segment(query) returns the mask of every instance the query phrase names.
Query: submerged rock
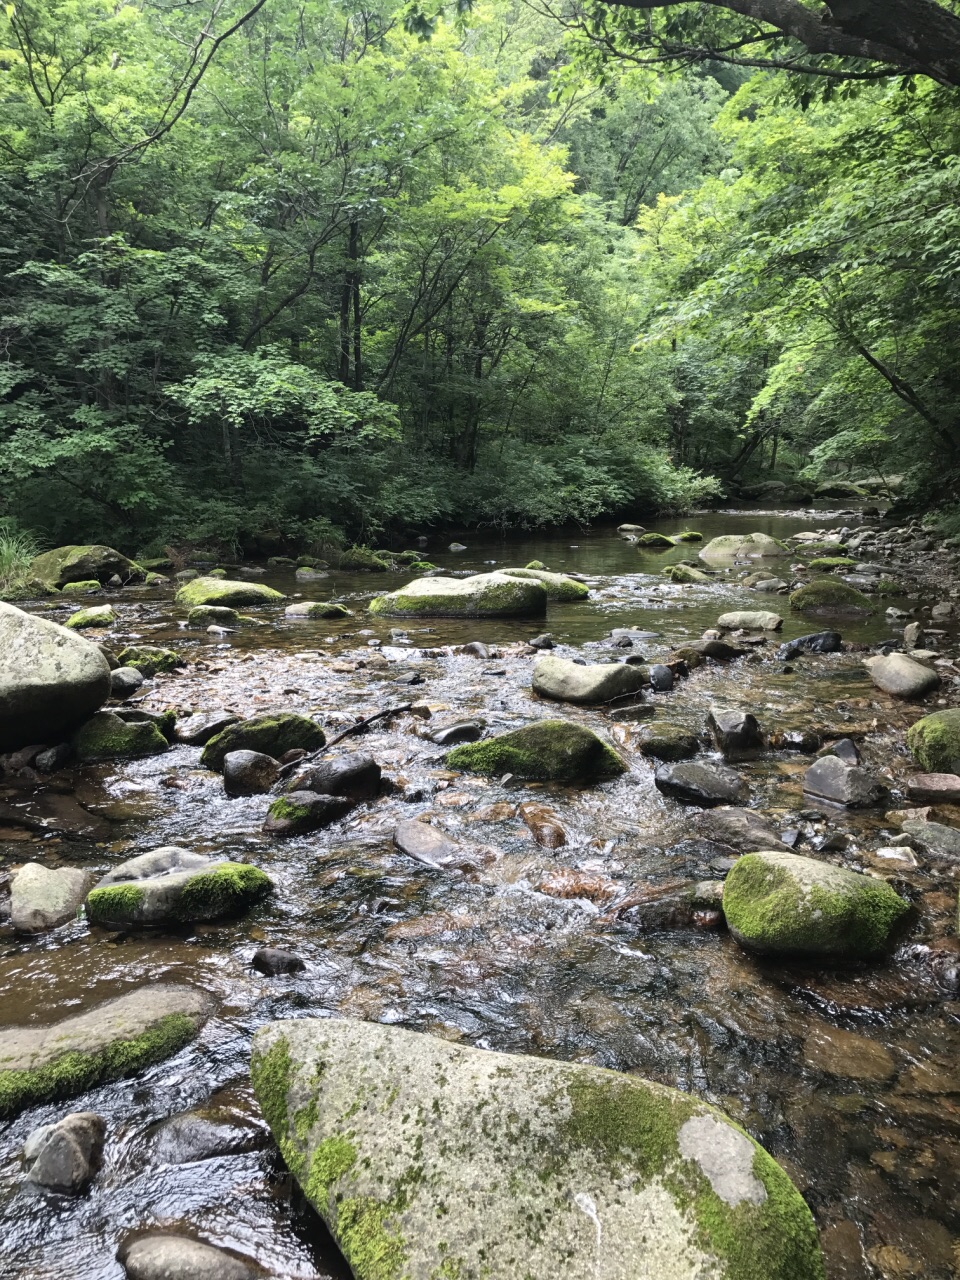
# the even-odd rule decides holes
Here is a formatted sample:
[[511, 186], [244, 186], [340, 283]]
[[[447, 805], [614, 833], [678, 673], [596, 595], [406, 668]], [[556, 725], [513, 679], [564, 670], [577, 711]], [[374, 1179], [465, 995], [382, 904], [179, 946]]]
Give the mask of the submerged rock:
[[940, 675], [929, 666], [903, 653], [890, 653], [865, 659], [864, 664], [874, 684], [889, 695], [910, 700], [923, 697], [940, 686]]
[[430, 824], [414, 819], [402, 821], [398, 826], [393, 837], [395, 846], [406, 855], [423, 864], [438, 869], [455, 865], [460, 858], [461, 850], [459, 845]]
[[76, 758], [82, 763], [114, 759], [142, 757], [162, 753], [168, 749], [169, 743], [158, 727], [149, 720], [126, 721], [113, 711], [100, 711], [89, 720], [74, 734], [71, 743]]
[[74, 1097], [100, 1083], [132, 1075], [146, 1066], [170, 1056], [193, 1037], [214, 1008], [211, 997], [195, 987], [153, 981], [88, 1010], [49, 1025], [7, 1026], [0, 1031], [0, 1116], [9, 1117], [34, 1104]]
[[280, 949], [267, 947], [258, 949], [254, 954], [251, 960], [252, 967], [266, 976], [275, 976], [283, 974], [292, 974], [305, 971], [306, 966], [303, 960], [294, 953]]
[[731, 933], [745, 949], [769, 956], [848, 959], [867, 959], [882, 953], [891, 943], [912, 909], [886, 882], [809, 858], [787, 853], [763, 851], [742, 857], [729, 873], [724, 886], [723, 908]]
[[56, 624], [34, 616], [0, 601], [0, 750], [10, 750], [41, 742], [58, 743], [92, 715], [110, 697], [110, 666], [96, 644]]
[[907, 743], [915, 759], [920, 766], [931, 773], [960, 773], [960, 708], [953, 708], [935, 712], [917, 721], [907, 732]]
[[593, 732], [575, 723], [557, 720], [543, 720], [505, 734], [456, 748], [446, 756], [447, 767], [488, 775], [513, 774], [522, 779], [591, 782], [621, 774], [627, 767], [616, 752]]
[[13, 874], [11, 882], [11, 923], [17, 933], [35, 934], [54, 928], [74, 918], [93, 881], [93, 875], [81, 869], [64, 867], [51, 870], [35, 862], [28, 862]]
[[235, 607], [279, 602], [285, 598], [282, 594], [261, 583], [223, 579], [216, 577], [207, 576], [195, 578], [184, 583], [176, 593], [175, 603], [192, 609], [202, 606], [218, 606]]
[[638, 1078], [591, 1066], [477, 1050], [399, 1028], [347, 1020], [303, 1019], [269, 1024], [255, 1034], [251, 1070], [257, 1097], [285, 1160], [328, 1227], [358, 1280], [380, 1280], [388, 1276], [484, 1276], [489, 1280], [535, 1277], [553, 1280], [705, 1280], [824, 1280], [813, 1217], [781, 1168], [722, 1113], [693, 1097]]
[[92, 1112], [71, 1113], [54, 1124], [45, 1125], [31, 1132], [24, 1147], [24, 1161], [27, 1167], [27, 1181], [43, 1186], [49, 1190], [63, 1194], [79, 1194], [93, 1178], [101, 1159], [105, 1133], [105, 1123], [102, 1117]]
[[682, 803], [708, 807], [716, 805], [734, 805], [748, 797], [748, 787], [743, 778], [733, 770], [720, 766], [691, 762], [664, 765], [657, 769], [655, 776], [655, 786], [660, 792]]
[[845, 807], [858, 808], [872, 807], [882, 802], [886, 795], [886, 789], [879, 780], [857, 765], [853, 765], [836, 755], [825, 755], [816, 761], [804, 774], [803, 791]]
[[484, 617], [538, 617], [546, 612], [547, 594], [539, 580], [515, 578], [502, 573], [487, 573], [461, 579], [438, 576], [416, 579], [398, 590], [374, 599], [369, 606], [371, 613], [390, 616], [479, 618]]
[[148, 1139], [151, 1161], [173, 1165], [187, 1163], [256, 1150], [266, 1145], [267, 1136], [263, 1127], [251, 1122], [231, 1109], [215, 1105], [206, 1105], [200, 1108], [175, 1115], [159, 1123], [150, 1130]]
[[609, 702], [616, 698], [638, 693], [649, 683], [649, 672], [645, 666], [616, 663], [582, 665], [553, 655], [537, 658], [533, 668], [532, 685], [534, 692], [549, 699], [583, 705]]
[[722, 806], [698, 812], [691, 820], [690, 828], [696, 834], [717, 843], [729, 846], [737, 852], [751, 852], [759, 850], [790, 852], [789, 847], [781, 841], [779, 832], [771, 821], [756, 811], [729, 806]]
[[169, 1234], [149, 1234], [123, 1246], [118, 1254], [118, 1259], [124, 1267], [128, 1280], [258, 1280], [265, 1274], [256, 1263], [221, 1249], [184, 1236]]
[[238, 914], [272, 892], [272, 883], [265, 873], [250, 865], [222, 860], [217, 861], [174, 846], [165, 846], [123, 862], [99, 881], [86, 898], [86, 914], [91, 923], [114, 929], [159, 926], [213, 920]]
[[301, 749], [311, 753], [325, 746], [326, 739], [322, 728], [312, 719], [295, 713], [278, 712], [264, 714], [231, 724], [206, 741], [199, 763], [207, 768], [220, 771], [227, 753], [241, 750], [256, 751], [279, 760], [290, 750]]

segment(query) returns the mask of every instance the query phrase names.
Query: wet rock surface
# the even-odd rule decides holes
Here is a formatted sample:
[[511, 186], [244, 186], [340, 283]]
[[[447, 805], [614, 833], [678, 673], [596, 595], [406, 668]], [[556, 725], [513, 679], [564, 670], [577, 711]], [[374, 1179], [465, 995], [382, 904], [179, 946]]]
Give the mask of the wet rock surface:
[[27, 1181], [61, 1194], [78, 1194], [92, 1181], [101, 1158], [105, 1133], [105, 1121], [95, 1113], [73, 1113], [54, 1124], [43, 1126], [30, 1133], [24, 1147], [24, 1162], [27, 1169]]

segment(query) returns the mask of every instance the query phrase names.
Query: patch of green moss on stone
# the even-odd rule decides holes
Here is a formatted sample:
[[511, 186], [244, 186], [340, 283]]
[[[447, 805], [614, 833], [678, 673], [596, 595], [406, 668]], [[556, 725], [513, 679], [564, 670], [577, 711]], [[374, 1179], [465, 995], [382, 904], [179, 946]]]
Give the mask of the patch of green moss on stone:
[[548, 567], [541, 560], [533, 560], [524, 567], [529, 570], [533, 570], [546, 571]]
[[641, 534], [636, 540], [636, 545], [640, 548], [650, 550], [670, 550], [674, 545], [673, 541], [665, 535], [654, 532]]
[[194, 1019], [184, 1014], [170, 1014], [158, 1021], [152, 1029], [130, 1039], [116, 1042], [95, 1053], [70, 1052], [41, 1067], [28, 1070], [0, 1070], [0, 1117], [11, 1117], [31, 1105], [76, 1096], [101, 1083], [126, 1077], [173, 1054], [194, 1036], [197, 1024]]
[[60, 590], [64, 593], [68, 594], [90, 592], [100, 590], [101, 584], [95, 579], [66, 583]]
[[806, 586], [794, 591], [789, 598], [791, 607], [802, 612], [817, 609], [873, 613], [874, 609], [869, 599], [856, 589], [833, 577], [825, 577], [814, 580]]
[[708, 574], [694, 567], [686, 565], [669, 565], [663, 571], [663, 575], [673, 582], [680, 584], [709, 584], [712, 580]]
[[86, 900], [86, 914], [90, 923], [108, 926], [133, 922], [144, 902], [144, 890], [135, 884], [130, 883], [109, 886], [92, 890]]
[[928, 772], [939, 773], [953, 773], [960, 770], [960, 707], [936, 712], [919, 720], [907, 732], [907, 743], [912, 754], [920, 766]]
[[376, 552], [368, 547], [353, 546], [340, 553], [338, 565], [341, 571], [350, 571], [387, 572], [390, 568], [389, 553]]
[[854, 568], [857, 562], [849, 557], [841, 556], [826, 556], [813, 559], [809, 563], [809, 569], [819, 571], [831, 571], [843, 568]]
[[270, 806], [268, 813], [271, 818], [292, 822], [297, 822], [307, 819], [312, 811], [305, 805], [294, 802], [285, 797], [279, 797]]
[[880, 578], [876, 584], [875, 589], [877, 596], [894, 596], [903, 594], [903, 587], [899, 582], [885, 578]]
[[626, 1165], [637, 1174], [637, 1181], [644, 1184], [654, 1177], [662, 1176], [671, 1161], [679, 1157], [677, 1135], [684, 1122], [697, 1112], [695, 1100], [638, 1087], [627, 1079], [619, 1080], [611, 1072], [611, 1078], [601, 1082], [585, 1077], [575, 1077], [567, 1087], [571, 1116], [565, 1126], [566, 1136], [573, 1145], [591, 1150], [608, 1169], [617, 1170]]
[[158, 673], [171, 673], [186, 664], [179, 654], [168, 648], [157, 646], [128, 646], [120, 651], [117, 659], [121, 666], [127, 666], [135, 668], [148, 679]]
[[168, 742], [156, 725], [146, 720], [126, 722], [110, 712], [103, 711], [96, 714], [79, 729], [72, 739], [73, 750], [78, 760], [88, 762], [118, 758], [133, 758], [162, 753], [168, 749]]
[[281, 593], [261, 583], [228, 580], [206, 575], [182, 583], [175, 596], [175, 603], [190, 608], [207, 605], [230, 607], [279, 602], [285, 598]]
[[587, 599], [590, 593], [587, 585], [566, 576], [539, 569], [527, 568], [520, 569], [508, 568], [500, 571], [509, 576], [536, 581], [545, 589], [548, 601], [568, 603]]
[[[321, 1141], [314, 1150], [303, 1189], [307, 1197], [319, 1211], [331, 1212], [330, 1196], [336, 1185], [349, 1171], [357, 1161], [357, 1150], [346, 1138], [332, 1136]], [[305, 1125], [301, 1140], [305, 1140], [316, 1118], [316, 1103], [311, 1124]]]
[[697, 543], [703, 541], [703, 536], [699, 531], [683, 531], [673, 536], [673, 541], [677, 543]]
[[199, 762], [206, 768], [222, 770], [225, 754], [238, 750], [258, 751], [278, 759], [289, 750], [300, 749], [310, 752], [318, 750], [325, 745], [325, 735], [320, 726], [307, 717], [292, 713], [279, 713], [258, 716], [229, 726], [211, 739], [203, 749]]
[[409, 564], [410, 571], [422, 574], [434, 570], [438, 567], [431, 562], [422, 560], [417, 560]]
[[335, 1234], [338, 1245], [358, 1280], [396, 1280], [402, 1273], [406, 1259], [406, 1245], [402, 1236], [388, 1225], [389, 1220], [397, 1211], [397, 1206], [391, 1202], [381, 1203], [370, 1197], [357, 1196], [341, 1200], [336, 1207]]
[[227, 863], [207, 872], [200, 872], [185, 883], [178, 900], [176, 913], [179, 918], [186, 921], [213, 919], [236, 913], [270, 893], [274, 886], [268, 876], [258, 868], [244, 864]]
[[446, 756], [447, 767], [488, 775], [512, 773], [519, 777], [534, 780], [591, 781], [624, 773], [626, 766], [615, 751], [589, 730], [570, 722], [557, 720], [545, 720], [497, 737], [457, 747]]

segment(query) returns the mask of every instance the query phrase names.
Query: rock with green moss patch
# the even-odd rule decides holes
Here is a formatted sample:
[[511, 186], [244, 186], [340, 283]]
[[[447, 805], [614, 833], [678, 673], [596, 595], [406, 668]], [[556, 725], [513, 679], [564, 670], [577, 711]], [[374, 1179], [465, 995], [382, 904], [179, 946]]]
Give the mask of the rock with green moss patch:
[[92, 582], [95, 587], [117, 575], [125, 582], [143, 579], [144, 573], [143, 568], [118, 551], [104, 545], [70, 545], [57, 548], [39, 555], [32, 561], [29, 571], [32, 576], [51, 587], [61, 589], [72, 584], [81, 584], [85, 587]]
[[700, 752], [701, 744], [697, 734], [679, 725], [663, 722], [651, 726], [644, 734], [638, 744], [638, 749], [645, 757], [664, 762], [676, 762], [696, 756]]
[[745, 949], [768, 956], [826, 959], [858, 960], [876, 957], [889, 948], [908, 919], [912, 908], [884, 881], [792, 853], [764, 852], [748, 854], [737, 862], [724, 882], [723, 909], [731, 933]]
[[230, 752], [242, 750], [255, 751], [279, 759], [289, 751], [299, 749], [309, 752], [317, 751], [326, 744], [323, 729], [314, 721], [297, 713], [277, 712], [264, 714], [230, 725], [208, 740], [201, 755], [201, 765], [220, 772], [225, 756]]
[[286, 617], [295, 618], [320, 619], [339, 619], [351, 617], [350, 612], [343, 604], [330, 601], [301, 601], [287, 606], [284, 611]]
[[672, 536], [672, 540], [676, 543], [698, 543], [703, 541], [703, 534], [697, 531], [686, 530]]
[[102, 605], [80, 610], [72, 615], [64, 624], [68, 629], [77, 630], [88, 628], [103, 628], [110, 627], [116, 620], [116, 615], [111, 605]]
[[656, 532], [648, 532], [637, 536], [635, 543], [638, 549], [645, 550], [668, 550], [673, 548], [675, 544], [669, 536]]
[[422, 560], [412, 562], [407, 566], [412, 573], [424, 574], [435, 570], [439, 567], [430, 561]]
[[176, 593], [175, 603], [192, 609], [202, 606], [223, 606], [230, 607], [277, 603], [285, 598], [281, 593], [261, 583], [223, 579], [207, 575], [186, 581]]
[[68, 583], [61, 589], [63, 594], [87, 594], [99, 591], [101, 586], [99, 582], [95, 580], [84, 580]]
[[548, 699], [582, 705], [606, 703], [618, 698], [638, 694], [650, 681], [649, 668], [641, 664], [610, 663], [585, 665], [555, 656], [545, 656], [537, 659], [533, 667], [532, 686], [534, 692]]
[[136, 668], [145, 678], [150, 678], [159, 673], [170, 673], [186, 665], [185, 661], [177, 652], [163, 646], [139, 645], [130, 645], [121, 650], [118, 656], [119, 665]]
[[170, 579], [162, 574], [150, 571], [146, 573], [144, 580], [145, 584], [149, 586], [163, 585], [168, 583]]
[[538, 581], [544, 588], [549, 602], [575, 602], [588, 599], [590, 594], [589, 589], [585, 584], [564, 575], [529, 566], [525, 568], [509, 568], [498, 571], [510, 576]]
[[188, 626], [195, 628], [205, 628], [211, 625], [226, 627], [237, 627], [240, 623], [240, 616], [236, 610], [225, 606], [198, 606], [189, 611], [187, 619]]
[[322, 794], [307, 790], [290, 792], [276, 799], [271, 805], [263, 827], [264, 833], [272, 836], [285, 837], [300, 835], [324, 828], [344, 817], [354, 806], [356, 802], [353, 798], [338, 795]]
[[238, 915], [270, 893], [273, 886], [268, 876], [256, 867], [229, 861], [217, 861], [174, 846], [166, 846], [123, 862], [100, 880], [86, 897], [86, 914], [91, 923], [112, 929], [155, 928], [181, 923], [214, 920]]
[[529, 617], [541, 616], [546, 612], [547, 592], [538, 580], [513, 577], [500, 573], [489, 573], [458, 579], [439, 576], [416, 579], [398, 590], [373, 600], [369, 607], [371, 612], [379, 615], [405, 617], [460, 617], [464, 618]]
[[853, 587], [833, 577], [822, 577], [795, 591], [789, 597], [791, 607], [801, 612], [844, 613], [873, 613], [874, 609], [868, 597]]
[[447, 755], [446, 764], [450, 768], [488, 775], [513, 774], [522, 779], [590, 783], [626, 772], [626, 766], [618, 754], [593, 732], [576, 723], [558, 720], [544, 720], [492, 738], [459, 746]]
[[926, 771], [932, 773], [960, 773], [960, 708], [952, 708], [932, 713], [916, 722], [907, 732], [907, 743], [917, 763]]
[[71, 743], [76, 758], [82, 763], [94, 762], [115, 759], [144, 757], [161, 753], [168, 749], [168, 742], [156, 725], [149, 721], [126, 722], [112, 711], [100, 711], [84, 724], [73, 736]]
[[688, 565], [668, 565], [663, 571], [663, 575], [669, 580], [677, 584], [703, 585], [712, 583], [712, 579], [705, 571]]
[[581, 1064], [483, 1051], [404, 1029], [349, 1020], [303, 1019], [270, 1023], [254, 1036], [251, 1070], [255, 1092], [284, 1158], [312, 1205], [324, 1219], [357, 1280], [469, 1280], [707, 1280], [822, 1280], [825, 1274], [812, 1215], [785, 1173], [761, 1147], [717, 1110], [697, 1098], [630, 1075]]
[[541, 561], [536, 559], [529, 562], [525, 567], [527, 570], [534, 570], [549, 571], [547, 565]]
[[811, 570], [828, 572], [840, 569], [856, 567], [857, 561], [845, 556], [822, 556], [812, 559], [808, 566]]
[[372, 572], [381, 573], [389, 571], [391, 567], [391, 558], [389, 553], [375, 551], [366, 547], [354, 546], [340, 552], [337, 563], [339, 570], [347, 572]]
[[739, 559], [776, 558], [788, 555], [788, 550], [782, 543], [766, 534], [757, 532], [747, 535], [737, 534], [725, 535], [712, 539], [699, 553], [701, 559], [707, 562], [723, 562]]
[[10, 1117], [32, 1105], [74, 1097], [102, 1083], [136, 1074], [145, 1067], [172, 1055], [193, 1038], [214, 1007], [212, 997], [196, 988], [184, 985], [153, 982], [51, 1025], [5, 1026], [0, 1033], [0, 1117]]

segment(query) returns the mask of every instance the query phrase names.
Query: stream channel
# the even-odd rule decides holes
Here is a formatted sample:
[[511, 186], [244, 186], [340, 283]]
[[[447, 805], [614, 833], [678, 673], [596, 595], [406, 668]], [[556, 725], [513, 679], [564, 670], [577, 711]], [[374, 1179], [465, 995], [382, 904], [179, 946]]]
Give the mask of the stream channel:
[[[214, 995], [219, 1009], [196, 1040], [164, 1063], [63, 1104], [33, 1108], [0, 1129], [0, 1275], [6, 1280], [123, 1280], [117, 1245], [139, 1231], [163, 1227], [243, 1252], [279, 1278], [349, 1276], [318, 1219], [300, 1198], [266, 1132], [247, 1079], [250, 1036], [261, 1023], [286, 1016], [347, 1017], [392, 1023], [483, 1048], [554, 1057], [628, 1071], [698, 1094], [731, 1114], [781, 1162], [814, 1209], [831, 1280], [960, 1276], [960, 1067], [955, 975], [956, 881], [950, 865], [877, 860], [896, 831], [881, 809], [858, 814], [814, 804], [800, 792], [809, 756], [777, 750], [738, 767], [750, 783], [751, 805], [797, 836], [796, 850], [887, 875], [920, 909], [915, 933], [887, 963], [838, 969], [793, 967], [748, 957], [722, 929], [611, 910], [622, 897], [650, 886], [723, 877], [730, 853], [690, 834], [693, 811], [657, 793], [653, 763], [634, 749], [645, 723], [613, 722], [603, 710], [542, 702], [529, 691], [532, 659], [507, 649], [547, 629], [561, 657], [623, 658], [608, 636], [618, 626], [659, 633], [631, 650], [655, 660], [700, 635], [727, 609], [777, 609], [785, 618], [782, 640], [835, 625], [847, 641], [874, 644], [897, 635], [887, 599], [868, 620], [801, 618], [782, 597], [754, 594], [739, 584], [740, 564], [708, 586], [674, 586], [660, 575], [665, 564], [696, 555], [699, 546], [642, 552], [605, 527], [577, 534], [470, 535], [461, 554], [434, 537], [423, 553], [441, 567], [479, 571], [541, 559], [550, 569], [585, 575], [592, 597], [582, 604], [550, 604], [547, 621], [398, 621], [365, 615], [365, 601], [411, 576], [332, 573], [318, 583], [296, 583], [292, 568], [258, 578], [288, 595], [343, 599], [355, 616], [338, 622], [285, 619], [282, 605], [253, 610], [260, 622], [225, 636], [185, 630], [186, 610], [173, 603], [173, 585], [112, 592], [119, 621], [102, 638], [113, 651], [134, 640], [176, 647], [188, 665], [146, 684], [140, 707], [253, 714], [277, 708], [316, 716], [329, 735], [393, 703], [427, 703], [430, 719], [404, 713], [333, 749], [373, 755], [395, 787], [325, 831], [280, 842], [260, 833], [269, 798], [226, 799], [220, 776], [199, 767], [199, 749], [180, 745], [157, 757], [60, 771], [37, 793], [0, 783], [5, 802], [52, 807], [76, 829], [69, 840], [0, 827], [4, 869], [31, 859], [104, 871], [135, 854], [169, 843], [262, 866], [277, 892], [241, 919], [167, 934], [109, 934], [78, 921], [29, 941], [0, 931], [3, 1024], [49, 1023], [142, 984], [165, 980], [195, 984]], [[895, 809], [911, 765], [903, 732], [925, 710], [892, 699], [872, 686], [856, 652], [777, 661], [778, 636], [731, 665], [707, 664], [655, 699], [656, 716], [701, 731], [711, 704], [750, 709], [766, 731], [798, 728], [858, 738], [866, 766], [886, 780]], [[584, 723], [612, 740], [631, 766], [621, 779], [583, 790], [451, 774], [427, 734], [446, 723], [480, 717], [492, 733], [558, 714]], [[78, 1199], [46, 1195], [22, 1186], [21, 1150], [31, 1129], [77, 1110], [97, 1110], [108, 1124], [104, 1164], [91, 1189]], [[455, 841], [496, 851], [477, 872], [434, 871], [399, 853], [391, 840], [399, 820], [426, 815]], [[176, 1163], [152, 1131], [158, 1121], [194, 1107], [210, 1107], [236, 1134], [227, 1155]], [[860, 523], [827, 511], [715, 512], [647, 528], [775, 534]], [[567, 842], [555, 850], [538, 846], [516, 807], [539, 800], [559, 818]], [[294, 976], [265, 977], [250, 968], [251, 954], [264, 943], [296, 952], [307, 968]], [[469, 640], [500, 648], [490, 660], [451, 651]]]

